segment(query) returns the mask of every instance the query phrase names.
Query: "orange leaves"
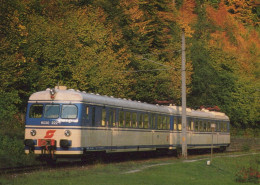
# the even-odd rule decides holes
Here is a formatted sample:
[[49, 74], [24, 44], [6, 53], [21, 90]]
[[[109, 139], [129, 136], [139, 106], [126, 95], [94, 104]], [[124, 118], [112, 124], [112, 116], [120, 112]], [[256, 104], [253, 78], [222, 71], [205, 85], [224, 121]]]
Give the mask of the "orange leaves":
[[206, 11], [207, 9], [208, 16], [209, 16], [211, 20], [213, 20], [216, 25], [222, 27], [220, 28], [224, 28], [227, 24], [228, 23], [230, 22], [230, 19], [233, 19], [231, 15], [228, 12], [226, 7], [223, 2], [219, 4], [219, 8], [217, 10], [210, 6], [207, 6]]
[[[221, 1], [217, 10], [209, 6], [207, 8], [207, 15], [219, 29], [213, 33], [211, 35], [210, 45], [214, 47], [219, 47], [228, 53], [229, 53], [236, 57], [242, 73], [252, 73], [254, 64], [257, 60], [257, 56], [259, 55], [260, 45], [260, 39], [258, 35], [255, 31], [251, 31], [244, 26], [242, 22], [234, 18], [234, 16], [229, 12], [230, 8]], [[231, 1], [235, 5], [243, 7], [243, 1], [236, 2], [235, 0]]]
[[255, 25], [259, 24], [259, 20], [258, 22], [255, 20], [254, 19], [253, 9], [260, 5], [259, 4], [259, 1], [258, 4], [256, 0], [227, 0], [228, 5], [228, 9], [233, 15], [233, 16], [245, 24]]
[[143, 35], [150, 31], [147, 29], [147, 25], [151, 22], [150, 21], [145, 19], [144, 14], [144, 12], [140, 9], [139, 4], [140, 4], [138, 0], [125, 0], [121, 2], [121, 6], [124, 7], [124, 13], [129, 16], [130, 25], [129, 23], [129, 25], [132, 30], [136, 30], [137, 32], [138, 33]]
[[179, 21], [180, 26], [181, 24], [181, 28], [185, 29], [186, 36], [192, 36], [190, 35], [194, 32], [191, 28], [190, 24], [194, 21], [195, 21], [197, 16], [194, 12], [195, 4], [195, 0], [184, 0], [183, 4], [180, 10]]

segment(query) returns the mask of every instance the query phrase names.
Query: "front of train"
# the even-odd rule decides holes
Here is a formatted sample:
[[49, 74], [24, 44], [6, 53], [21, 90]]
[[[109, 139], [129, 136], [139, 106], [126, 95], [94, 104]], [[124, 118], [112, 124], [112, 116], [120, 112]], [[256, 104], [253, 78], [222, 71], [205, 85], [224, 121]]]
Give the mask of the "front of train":
[[46, 89], [46, 91], [37, 92], [31, 95], [28, 102], [26, 118], [25, 131], [25, 138], [24, 142], [25, 146], [25, 153], [33, 153], [42, 158], [48, 158], [55, 159], [59, 157], [78, 155], [82, 154], [82, 149], [80, 148], [81, 140], [81, 106], [80, 97], [79, 93], [73, 92], [69, 92], [65, 87], [61, 88], [60, 87], [55, 89]]

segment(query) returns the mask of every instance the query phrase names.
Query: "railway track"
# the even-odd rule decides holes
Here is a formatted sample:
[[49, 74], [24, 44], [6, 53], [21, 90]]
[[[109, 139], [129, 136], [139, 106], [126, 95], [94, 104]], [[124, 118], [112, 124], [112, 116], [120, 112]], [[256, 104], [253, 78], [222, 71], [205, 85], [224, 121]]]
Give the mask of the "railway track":
[[[109, 154], [104, 157], [105, 156], [95, 158], [88, 161], [82, 162], [78, 160], [74, 161], [64, 161], [58, 162], [54, 164], [47, 164], [45, 163], [37, 165], [24, 166], [16, 167], [0, 168], [0, 175], [9, 175], [26, 173], [30, 173], [36, 171], [45, 170], [49, 170], [65, 168], [72, 168], [86, 166], [90, 167], [101, 163], [106, 164], [113, 163], [117, 163], [131, 161], [138, 161], [155, 160], [170, 159], [168, 158], [174, 159], [172, 158], [178, 159], [178, 157], [174, 155], [165, 153], [154, 155], [154, 153], [148, 152], [145, 152], [141, 153], [133, 153]], [[189, 158], [195, 158], [199, 156], [210, 156], [210, 154], [206, 152], [200, 152], [202, 151], [198, 152], [189, 153]], [[225, 152], [228, 153], [234, 153], [232, 152]]]
[[24, 173], [28, 173], [34, 171], [43, 169], [47, 167], [48, 166], [43, 164], [41, 165], [34, 165], [28, 166], [12, 167], [4, 168], [0, 168], [0, 175], [15, 174]]

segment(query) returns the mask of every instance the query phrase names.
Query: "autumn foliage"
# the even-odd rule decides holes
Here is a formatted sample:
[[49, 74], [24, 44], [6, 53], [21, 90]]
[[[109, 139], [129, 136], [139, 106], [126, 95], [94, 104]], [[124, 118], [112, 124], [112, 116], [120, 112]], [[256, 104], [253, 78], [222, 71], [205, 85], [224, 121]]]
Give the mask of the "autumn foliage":
[[0, 8], [0, 118], [2, 124], [7, 120], [10, 124], [17, 123], [17, 118], [22, 125], [21, 115], [25, 112], [26, 103], [30, 94], [37, 91], [60, 84], [76, 89], [124, 98], [129, 98], [153, 103], [155, 100], [175, 102], [179, 106], [181, 102], [181, 32], [185, 29], [186, 41], [186, 61], [188, 105], [193, 108], [197, 108], [203, 105], [210, 107], [217, 106], [231, 118], [231, 122], [234, 126], [259, 128], [259, 92], [260, 84], [259, 55], [260, 49], [259, 26], [259, 4], [254, 0], [211, 0], [207, 1], [199, 0], [130, 0], [110, 1], [100, 0], [94, 1], [72, 0], [41, 0], [37, 1], [29, 0], [2, 0]]

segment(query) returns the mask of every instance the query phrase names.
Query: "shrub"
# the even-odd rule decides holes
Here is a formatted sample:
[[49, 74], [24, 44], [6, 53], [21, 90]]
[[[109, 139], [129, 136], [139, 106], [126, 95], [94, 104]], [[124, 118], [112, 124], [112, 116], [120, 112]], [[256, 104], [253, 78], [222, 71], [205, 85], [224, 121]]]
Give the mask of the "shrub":
[[236, 181], [239, 182], [244, 182], [257, 183], [255, 184], [260, 183], [260, 173], [258, 169], [258, 167], [260, 163], [260, 159], [256, 158], [257, 159], [252, 160], [249, 167], [244, 167], [240, 168], [240, 169], [236, 174]]

